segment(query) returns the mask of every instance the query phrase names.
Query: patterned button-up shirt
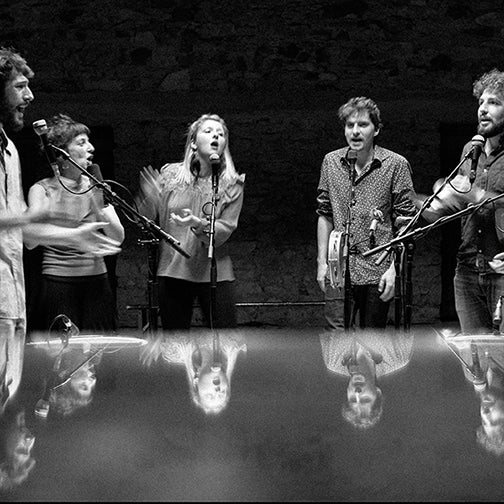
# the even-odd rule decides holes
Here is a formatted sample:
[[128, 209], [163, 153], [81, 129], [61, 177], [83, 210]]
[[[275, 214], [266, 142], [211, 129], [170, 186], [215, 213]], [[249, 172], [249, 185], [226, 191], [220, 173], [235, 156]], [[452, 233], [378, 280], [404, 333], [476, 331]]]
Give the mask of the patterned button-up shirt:
[[320, 335], [320, 340], [323, 359], [328, 370], [342, 376], [350, 378], [347, 362], [353, 351], [361, 348], [368, 352], [376, 363], [376, 378], [386, 376], [407, 366], [412, 358], [414, 337], [410, 334], [390, 334], [384, 331], [367, 331], [359, 333], [358, 337], [353, 334], [345, 334], [328, 331]]
[[[16, 227], [0, 229], [0, 318], [25, 318], [25, 289], [23, 267], [23, 238], [21, 229]], [[7, 142], [3, 155], [4, 163], [0, 163], [0, 214], [4, 215], [21, 213], [27, 209], [22, 190], [20, 161], [17, 150], [12, 142], [6, 136], [1, 130], [0, 139], [2, 135]]]
[[[351, 209], [350, 238], [350, 274], [351, 282], [356, 285], [377, 284], [390, 263], [390, 258], [379, 265], [375, 264], [380, 254], [363, 257], [362, 253], [370, 249], [369, 231], [373, 210], [378, 209], [383, 213], [383, 222], [378, 224], [375, 232], [376, 246], [384, 245], [392, 239], [397, 231], [404, 223], [397, 223], [397, 217], [410, 217], [416, 214], [416, 210], [411, 198], [414, 190], [411, 175], [411, 169], [407, 160], [402, 156], [379, 146], [375, 146], [373, 159], [354, 180], [354, 204]], [[335, 230], [343, 232], [347, 218], [351, 191], [351, 183], [349, 167], [346, 158], [348, 147], [328, 153], [324, 158], [321, 169], [317, 200], [318, 205], [317, 210], [318, 215], [331, 219]]]

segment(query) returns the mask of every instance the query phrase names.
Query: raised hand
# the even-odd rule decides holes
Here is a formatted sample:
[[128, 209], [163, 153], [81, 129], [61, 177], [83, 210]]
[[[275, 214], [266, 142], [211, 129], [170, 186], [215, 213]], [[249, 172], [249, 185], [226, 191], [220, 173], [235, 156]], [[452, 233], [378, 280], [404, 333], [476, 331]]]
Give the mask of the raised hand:
[[185, 208], [180, 211], [180, 215], [176, 214], [172, 212], [170, 215], [172, 221], [179, 225], [184, 226], [189, 226], [193, 228], [198, 231], [202, 231], [207, 223], [200, 218], [193, 214], [189, 208]]
[[152, 202], [156, 202], [159, 200], [161, 193], [161, 187], [159, 181], [160, 176], [159, 171], [153, 169], [151, 165], [146, 166], [148, 167], [144, 167], [140, 173], [140, 189], [142, 197]]
[[69, 229], [69, 240], [75, 244], [78, 249], [96, 256], [104, 256], [117, 254], [121, 251], [120, 242], [109, 237], [102, 233], [101, 230], [110, 224], [106, 222], [94, 222], [92, 223], [86, 223], [82, 224], [76, 228]]

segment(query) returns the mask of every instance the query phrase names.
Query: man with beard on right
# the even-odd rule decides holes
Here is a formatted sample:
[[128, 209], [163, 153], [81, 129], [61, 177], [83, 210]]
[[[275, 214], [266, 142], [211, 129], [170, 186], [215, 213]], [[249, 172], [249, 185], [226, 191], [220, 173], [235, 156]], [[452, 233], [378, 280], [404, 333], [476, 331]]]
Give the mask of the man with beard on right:
[[[463, 217], [461, 223], [461, 242], [457, 255], [457, 263], [454, 281], [455, 303], [462, 333], [469, 334], [494, 332], [493, 316], [498, 302], [504, 293], [504, 198], [482, 206], [478, 209]], [[472, 185], [472, 191], [484, 190], [487, 196], [496, 195], [504, 193], [504, 73], [494, 68], [476, 80], [473, 85], [473, 94], [478, 100], [478, 134], [484, 138], [483, 148], [478, 160], [475, 179]], [[461, 159], [468, 153], [472, 146], [470, 141], [464, 146]], [[462, 175], [469, 176], [469, 163], [464, 163], [466, 170]]]

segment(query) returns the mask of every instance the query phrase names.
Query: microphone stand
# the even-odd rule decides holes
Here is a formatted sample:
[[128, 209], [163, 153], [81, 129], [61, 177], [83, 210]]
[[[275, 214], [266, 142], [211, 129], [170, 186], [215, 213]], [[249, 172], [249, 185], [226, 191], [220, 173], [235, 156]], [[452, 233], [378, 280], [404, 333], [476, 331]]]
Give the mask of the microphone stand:
[[[364, 257], [374, 254], [383, 250], [383, 252], [375, 262], [376, 265], [380, 265], [395, 247], [395, 266], [396, 272], [395, 295], [395, 328], [399, 329], [401, 317], [403, 320], [405, 333], [409, 331], [411, 325], [412, 311], [412, 278], [413, 256], [415, 245], [409, 238], [416, 236], [416, 233], [412, 234], [407, 233], [418, 221], [421, 215], [431, 204], [437, 196], [455, 176], [464, 162], [471, 157], [474, 147], [466, 153], [466, 154], [452, 171], [443, 181], [437, 189], [427, 198], [422, 203], [421, 207], [408, 223], [400, 230], [396, 238], [392, 240], [387, 244], [371, 249], [363, 253]], [[404, 251], [404, 255], [401, 253], [400, 248]], [[402, 260], [397, 260], [399, 256]]]
[[127, 203], [112, 190], [109, 185], [99, 179], [76, 163], [68, 153], [62, 149], [51, 144], [48, 146], [53, 149], [93, 181], [95, 185], [102, 189], [111, 203], [116, 206], [136, 224], [140, 227], [143, 233], [153, 236], [153, 239], [146, 239], [140, 240], [141, 245], [146, 244], [149, 246], [149, 260], [148, 301], [148, 328], [150, 333], [157, 331], [157, 312], [158, 308], [154, 302], [154, 287], [156, 283], [155, 277], [156, 251], [156, 246], [160, 240], [164, 240], [172, 247], [186, 258], [190, 258], [190, 255], [181, 247], [181, 243], [165, 231], [153, 221], [142, 214], [135, 208]]
[[401, 233], [395, 238], [391, 240], [387, 243], [374, 248], [367, 251], [362, 254], [365, 257], [375, 254], [389, 248], [397, 243], [413, 238], [419, 235], [428, 233], [433, 228], [438, 227], [446, 223], [469, 214], [481, 208], [481, 207], [494, 202], [504, 197], [504, 193], [501, 193], [485, 199], [477, 204], [471, 204], [456, 213], [441, 217], [432, 223], [428, 225], [418, 228], [408, 233]]
[[190, 258], [190, 255], [181, 247], [181, 243], [173, 237], [167, 233], [150, 219], [140, 213], [133, 207], [126, 202], [113, 191], [109, 185], [100, 180], [76, 163], [67, 152], [62, 149], [51, 144], [48, 145], [61, 155], [74, 166], [91, 179], [99, 187], [104, 191], [111, 202], [119, 207], [125, 214], [129, 214], [135, 217], [138, 221], [133, 220], [142, 227], [158, 238], [163, 239], [186, 258]]
[[157, 258], [159, 239], [150, 237], [145, 229], [141, 230], [145, 237], [137, 241], [142, 246], [147, 246], [148, 256], [147, 304], [147, 308], [141, 307], [142, 311], [142, 327], [143, 331], [147, 331], [151, 336], [156, 334], [158, 327], [158, 312], [159, 308], [157, 298], [157, 280], [156, 276]]
[[504, 197], [504, 193], [489, 197], [477, 204], [472, 204], [461, 210], [453, 214], [442, 217], [430, 224], [423, 227], [420, 227], [408, 233], [399, 235], [388, 243], [367, 251], [362, 254], [365, 257], [375, 254], [396, 244], [402, 242], [407, 241], [416, 237], [427, 234], [430, 230], [474, 212], [484, 206]]
[[356, 174], [355, 167], [356, 158], [351, 158], [351, 162], [347, 160], [350, 168], [350, 186], [347, 216], [344, 226], [343, 239], [343, 257], [345, 262], [344, 293], [344, 328], [345, 332], [349, 331], [351, 324], [351, 305], [350, 301], [352, 293], [352, 289], [350, 271], [350, 255], [349, 251], [350, 233], [350, 228], [352, 217], [352, 208], [355, 204], [355, 178]]
[[216, 206], [219, 199], [218, 194], [219, 171], [220, 163], [219, 159], [214, 160], [210, 160], [212, 171], [212, 189], [211, 208], [209, 228], [209, 241], [208, 256], [211, 260], [210, 271], [210, 327], [212, 331], [214, 328], [214, 316], [216, 312], [216, 298], [217, 276], [217, 265], [215, 255], [215, 233], [216, 211]]

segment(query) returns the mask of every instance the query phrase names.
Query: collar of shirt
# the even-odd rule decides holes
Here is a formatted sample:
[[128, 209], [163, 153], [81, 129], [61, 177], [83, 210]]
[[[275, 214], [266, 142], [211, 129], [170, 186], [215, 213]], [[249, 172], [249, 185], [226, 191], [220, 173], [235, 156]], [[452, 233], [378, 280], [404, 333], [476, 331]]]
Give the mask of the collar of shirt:
[[11, 155], [11, 154], [7, 147], [8, 145], [8, 139], [3, 129], [0, 129], [0, 152], [3, 154], [4, 151]]
[[[359, 179], [369, 172], [375, 169], [380, 167], [383, 163], [383, 159], [386, 157], [386, 153], [384, 149], [375, 144], [373, 158], [364, 168], [361, 172], [356, 178]], [[350, 165], [346, 156], [349, 149], [345, 149], [345, 155], [340, 158], [340, 164], [348, 169]]]

